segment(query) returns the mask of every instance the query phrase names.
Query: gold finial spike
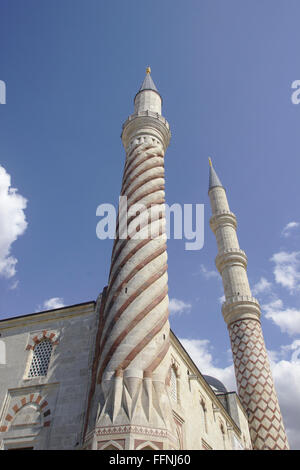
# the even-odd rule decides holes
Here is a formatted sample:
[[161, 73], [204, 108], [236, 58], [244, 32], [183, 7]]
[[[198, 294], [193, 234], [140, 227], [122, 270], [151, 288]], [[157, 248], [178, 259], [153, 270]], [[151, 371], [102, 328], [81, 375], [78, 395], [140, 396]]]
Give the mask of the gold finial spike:
[[210, 157], [208, 157], [210, 167], [212, 167], [212, 161]]
[[149, 74], [151, 73], [151, 68], [149, 65], [146, 69], [146, 73]]

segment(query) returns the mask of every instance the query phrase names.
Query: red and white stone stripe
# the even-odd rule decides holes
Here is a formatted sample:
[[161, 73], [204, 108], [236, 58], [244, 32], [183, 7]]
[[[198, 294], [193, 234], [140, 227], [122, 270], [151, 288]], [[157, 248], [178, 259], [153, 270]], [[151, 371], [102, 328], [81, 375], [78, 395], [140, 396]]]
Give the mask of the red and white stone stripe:
[[[113, 249], [110, 275], [105, 305], [102, 334], [100, 342], [100, 360], [98, 372], [98, 383], [104, 378], [109, 379], [113, 375], [122, 375], [124, 371], [130, 369], [138, 371], [145, 376], [150, 376], [154, 373], [164, 381], [168, 371], [169, 361], [163, 361], [169, 350], [169, 340], [167, 266], [164, 202], [165, 202], [164, 181], [164, 152], [161, 143], [156, 139], [146, 135], [134, 140], [128, 151], [125, 164], [121, 195], [127, 197], [128, 215], [128, 238], [124, 240], [118, 237], [119, 220], [117, 224], [117, 234]], [[135, 204], [143, 204], [143, 212], [130, 214]], [[134, 239], [129, 236], [133, 233], [140, 233], [141, 239]]]

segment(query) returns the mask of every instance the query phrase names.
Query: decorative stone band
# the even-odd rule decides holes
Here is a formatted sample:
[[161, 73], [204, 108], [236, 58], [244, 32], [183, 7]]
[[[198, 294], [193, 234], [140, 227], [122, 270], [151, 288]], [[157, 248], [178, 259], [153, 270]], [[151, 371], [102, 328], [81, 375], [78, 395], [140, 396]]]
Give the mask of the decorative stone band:
[[162, 116], [157, 113], [147, 111], [145, 112], [137, 113], [130, 116], [124, 124], [123, 126], [122, 139], [126, 153], [128, 153], [136, 143], [139, 136], [149, 136], [149, 139], [155, 138], [159, 139], [164, 151], [168, 147], [171, 135], [168, 122]]
[[230, 211], [221, 211], [223, 212], [218, 212], [213, 215], [210, 219], [210, 226], [213, 232], [215, 233], [218, 227], [228, 225], [232, 226], [235, 230], [237, 227], [237, 223], [236, 216]]
[[239, 396], [248, 415], [251, 439], [254, 450], [285, 450], [289, 449], [277, 397], [274, 386], [261, 328], [260, 322], [252, 319], [244, 319], [231, 323], [228, 327], [230, 337], [237, 383]]
[[37, 334], [31, 336], [28, 343], [26, 347], [26, 350], [34, 349], [35, 346], [43, 340], [47, 339], [51, 341], [53, 345], [57, 345], [59, 342], [59, 333], [56, 331], [51, 331], [43, 330], [41, 333]]
[[215, 263], [217, 268], [221, 275], [225, 266], [231, 265], [231, 266], [235, 265], [239, 265], [245, 268], [246, 270], [247, 264], [247, 258], [246, 254], [243, 250], [239, 249], [232, 249], [234, 248], [225, 250], [217, 255], [215, 259]]
[[128, 122], [136, 118], [136, 117], [145, 116], [150, 117], [148, 116], [155, 118], [159, 120], [169, 129], [169, 124], [165, 118], [161, 115], [159, 113], [148, 110], [144, 111], [139, 111], [138, 113], [134, 113], [128, 117], [128, 118], [123, 125], [122, 128], [123, 129], [125, 128]]
[[251, 296], [234, 296], [227, 299], [222, 305], [222, 313], [225, 321], [228, 325], [237, 320], [245, 319], [249, 319], [251, 318], [259, 321], [261, 313], [259, 303], [257, 299]]
[[178, 445], [178, 441], [177, 440], [172, 433], [170, 433], [167, 429], [155, 428], [147, 426], [131, 425], [121, 425], [117, 426], [112, 426], [96, 427], [96, 431], [95, 433], [97, 437], [104, 436], [111, 436], [115, 439], [119, 435], [128, 435], [130, 434], [136, 436], [155, 437], [161, 441], [159, 442], [168, 441], [173, 449], [177, 449]]
[[157, 437], [168, 437], [168, 430], [164, 429], [153, 428], [144, 426], [124, 425], [118, 426], [109, 426], [96, 428], [96, 436], [102, 435], [113, 434], [113, 435], [118, 434], [139, 433], [137, 434], [149, 435]]
[[48, 406], [48, 402], [43, 399], [41, 395], [32, 393], [28, 396], [25, 396], [18, 400], [13, 402], [14, 404], [9, 408], [4, 420], [4, 422], [0, 427], [0, 432], [4, 432], [8, 431], [9, 427], [13, 421], [16, 414], [25, 406], [31, 404], [35, 405], [42, 415], [43, 417], [43, 426], [46, 427], [50, 426], [51, 422], [50, 417], [51, 412]]

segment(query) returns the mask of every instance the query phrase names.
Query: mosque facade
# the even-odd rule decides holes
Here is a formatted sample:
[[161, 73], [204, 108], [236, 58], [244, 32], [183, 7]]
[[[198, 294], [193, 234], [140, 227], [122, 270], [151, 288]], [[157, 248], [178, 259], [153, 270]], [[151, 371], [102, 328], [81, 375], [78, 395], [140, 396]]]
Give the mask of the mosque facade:
[[127, 197], [126, 227], [121, 217], [117, 220], [116, 235], [113, 246], [108, 284], [94, 301], [7, 319], [0, 321], [1, 342], [5, 343], [7, 362], [0, 365], [0, 449], [55, 450], [59, 449], [78, 450], [242, 450], [289, 449], [261, 329], [259, 303], [251, 294], [246, 269], [248, 256], [240, 249], [236, 232], [236, 216], [230, 211], [226, 192], [214, 168], [210, 163], [209, 193], [212, 215], [209, 224], [216, 237], [218, 250], [216, 265], [223, 281], [225, 300], [221, 309], [230, 337], [238, 392], [228, 391], [216, 377], [203, 376], [176, 336], [170, 331], [166, 238], [164, 158], [171, 136], [169, 124], [162, 115], [162, 100], [148, 69], [144, 81], [134, 100], [134, 111], [123, 124], [122, 141], [126, 155], [120, 196]]

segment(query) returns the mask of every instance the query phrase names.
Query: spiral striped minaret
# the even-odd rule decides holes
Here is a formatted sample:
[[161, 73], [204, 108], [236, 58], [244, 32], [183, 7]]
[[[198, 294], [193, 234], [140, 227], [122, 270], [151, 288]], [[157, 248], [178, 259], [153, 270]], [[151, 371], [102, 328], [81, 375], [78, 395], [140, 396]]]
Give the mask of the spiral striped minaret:
[[97, 424], [97, 434], [114, 441], [125, 439], [124, 447], [128, 449], [140, 448], [143, 442], [153, 441], [163, 448], [175, 448], [177, 444], [176, 430], [172, 414], [171, 405], [166, 389], [166, 379], [170, 368], [169, 341], [167, 257], [164, 204], [165, 200], [164, 155], [170, 139], [169, 125], [161, 113], [161, 97], [154, 84], [148, 67], [145, 79], [134, 101], [134, 112], [123, 125], [122, 140], [126, 154], [115, 240], [112, 253], [111, 266], [102, 322], [97, 380], [101, 387], [101, 400]]
[[222, 308], [223, 317], [228, 326], [231, 344], [238, 390], [240, 398], [249, 418], [249, 426], [253, 449], [258, 450], [270, 449], [275, 450], [284, 450], [289, 448], [275, 389], [266, 350], [260, 320], [261, 311], [258, 301], [252, 296], [246, 271], [247, 259], [245, 252], [240, 249], [236, 231], [237, 224], [235, 215], [230, 211], [225, 190], [222, 185], [210, 161], [209, 194], [212, 211], [210, 226], [216, 237], [218, 248], [218, 254], [216, 258], [216, 265], [222, 277], [225, 299]]

